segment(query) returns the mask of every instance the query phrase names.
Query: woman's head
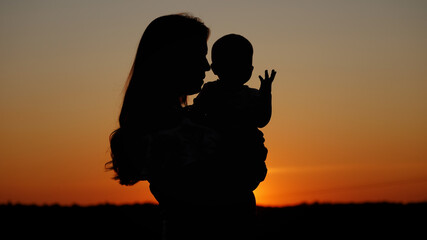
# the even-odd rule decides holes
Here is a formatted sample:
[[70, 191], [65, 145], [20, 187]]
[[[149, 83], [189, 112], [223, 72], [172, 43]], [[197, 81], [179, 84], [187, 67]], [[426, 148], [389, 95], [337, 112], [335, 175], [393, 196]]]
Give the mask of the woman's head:
[[207, 50], [207, 41], [210, 31], [200, 19], [183, 14], [176, 14], [159, 17], [151, 22], [144, 32], [140, 41], [133, 65], [128, 78], [127, 86], [119, 119], [120, 128], [113, 132], [110, 137], [111, 153], [112, 161], [107, 162], [116, 173], [115, 179], [120, 180], [120, 184], [131, 185], [140, 180], [140, 170], [141, 162], [137, 163], [131, 162], [134, 157], [129, 156], [130, 152], [126, 149], [129, 142], [133, 142], [141, 132], [148, 132], [167, 127], [174, 119], [173, 110], [182, 105], [187, 95], [194, 94], [200, 91], [206, 73], [210, 68], [206, 58]]
[[200, 19], [183, 14], [162, 16], [152, 21], [145, 30], [140, 41], [133, 65], [128, 80], [128, 86], [126, 91], [120, 118], [120, 124], [124, 124], [128, 118], [141, 111], [141, 107], [147, 107], [148, 103], [154, 107], [157, 105], [167, 105], [176, 100], [183, 99], [184, 96], [194, 94], [200, 91], [206, 73], [210, 68], [206, 58], [207, 50], [207, 41], [210, 32]]

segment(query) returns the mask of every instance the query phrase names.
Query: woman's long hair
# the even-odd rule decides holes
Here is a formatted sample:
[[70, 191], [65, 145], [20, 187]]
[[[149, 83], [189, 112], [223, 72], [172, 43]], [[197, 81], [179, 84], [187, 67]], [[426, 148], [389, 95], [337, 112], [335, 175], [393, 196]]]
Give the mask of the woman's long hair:
[[141, 175], [141, 165], [144, 159], [136, 159], [133, 151], [129, 151], [129, 147], [138, 136], [160, 129], [172, 121], [165, 111], [169, 108], [186, 103], [186, 96], [177, 94], [175, 87], [179, 82], [174, 83], [172, 61], [179, 59], [178, 52], [180, 44], [190, 37], [198, 37], [206, 41], [209, 35], [209, 30], [200, 19], [184, 14], [174, 14], [160, 17], [152, 21], [145, 30], [140, 41], [132, 68], [128, 77], [127, 86], [119, 118], [120, 127], [110, 134], [111, 161], [106, 163], [106, 168], [114, 170], [116, 174], [114, 178], [124, 185], [132, 185], [141, 180], [145, 180]]

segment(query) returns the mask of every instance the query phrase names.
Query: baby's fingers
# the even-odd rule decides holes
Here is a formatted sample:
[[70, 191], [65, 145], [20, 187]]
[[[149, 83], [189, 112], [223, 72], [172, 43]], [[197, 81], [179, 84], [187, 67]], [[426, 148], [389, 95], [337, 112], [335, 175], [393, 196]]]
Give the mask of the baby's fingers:
[[273, 68], [271, 75], [270, 80], [273, 81], [276, 75], [276, 72]]
[[269, 79], [269, 77], [268, 70], [265, 70], [265, 79]]

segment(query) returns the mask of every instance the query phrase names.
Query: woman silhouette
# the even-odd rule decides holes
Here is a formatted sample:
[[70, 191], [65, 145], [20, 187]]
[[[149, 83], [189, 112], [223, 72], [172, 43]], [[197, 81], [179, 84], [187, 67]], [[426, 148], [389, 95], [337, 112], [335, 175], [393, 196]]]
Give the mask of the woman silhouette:
[[262, 179], [257, 178], [257, 169], [244, 168], [227, 164], [227, 157], [231, 148], [221, 146], [221, 136], [212, 130], [197, 123], [197, 114], [185, 107], [187, 95], [199, 93], [206, 73], [210, 68], [206, 58], [209, 29], [197, 18], [182, 14], [159, 17], [149, 24], [142, 36], [128, 80], [127, 87], [119, 119], [120, 127], [111, 134], [110, 139], [112, 161], [107, 163], [109, 168], [114, 170], [116, 174], [115, 178], [123, 185], [132, 185], [141, 180], [149, 180], [151, 192], [158, 201], [162, 211], [163, 225], [163, 239], [247, 239], [253, 237], [253, 228], [256, 205], [253, 191]]

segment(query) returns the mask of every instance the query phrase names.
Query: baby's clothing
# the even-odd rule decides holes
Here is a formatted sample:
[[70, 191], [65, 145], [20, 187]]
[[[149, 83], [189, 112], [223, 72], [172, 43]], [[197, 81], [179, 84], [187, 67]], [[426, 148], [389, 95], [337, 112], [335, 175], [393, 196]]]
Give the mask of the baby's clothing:
[[268, 118], [271, 116], [265, 116], [265, 98], [271, 98], [271, 94], [261, 94], [259, 90], [251, 88], [245, 85], [238, 86], [233, 88], [229, 87], [219, 80], [213, 82], [209, 82], [204, 85], [202, 90], [194, 101], [194, 107], [203, 114], [209, 125], [218, 128], [226, 128], [245, 127], [257, 128], [259, 120], [262, 119]]
[[[193, 108], [203, 115], [203, 120], [207, 126], [214, 128], [221, 134], [223, 145], [232, 161], [230, 164], [237, 164], [250, 173], [252, 168], [257, 171], [257, 174], [260, 181], [264, 180], [267, 170], [265, 167], [265, 162], [267, 154], [267, 149], [264, 145], [264, 141], [258, 141], [263, 138], [263, 134], [258, 128], [260, 122], [271, 117], [266, 115], [265, 106], [267, 101], [271, 101], [271, 93], [264, 94], [257, 90], [244, 85], [238, 86], [231, 88], [219, 80], [217, 81], [206, 83], [194, 102]], [[260, 167], [264, 168], [264, 172], [259, 172]]]

